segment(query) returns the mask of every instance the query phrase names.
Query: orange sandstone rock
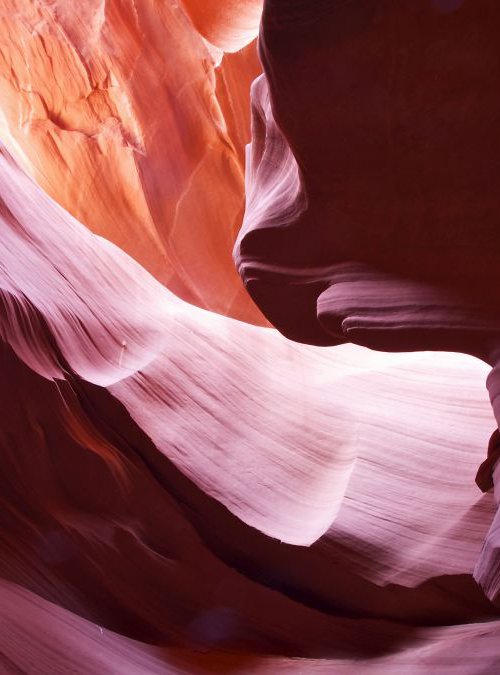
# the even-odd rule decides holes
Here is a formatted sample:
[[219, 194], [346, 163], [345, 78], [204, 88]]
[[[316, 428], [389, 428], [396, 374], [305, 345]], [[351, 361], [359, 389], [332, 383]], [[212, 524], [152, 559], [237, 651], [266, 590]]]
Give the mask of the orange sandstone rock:
[[253, 44], [240, 54], [225, 56], [198, 33], [181, 3], [125, 0], [87, 1], [77, 11], [68, 0], [45, 1], [7, 0], [0, 22], [0, 131], [8, 147], [46, 191], [90, 229], [118, 244], [177, 294], [194, 304], [256, 324], [263, 318], [247, 296], [233, 266], [230, 252], [243, 212], [243, 148], [249, 137], [249, 87], [260, 68]]
[[263, 0], [184, 0], [184, 4], [192, 19], [195, 26], [208, 41], [227, 51], [236, 51], [249, 42], [256, 36], [262, 10]]

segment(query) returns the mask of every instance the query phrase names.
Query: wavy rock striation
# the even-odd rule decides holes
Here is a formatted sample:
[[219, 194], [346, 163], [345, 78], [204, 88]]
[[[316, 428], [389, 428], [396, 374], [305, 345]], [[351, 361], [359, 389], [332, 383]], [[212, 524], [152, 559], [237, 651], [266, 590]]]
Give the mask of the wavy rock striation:
[[[489, 368], [470, 353], [496, 365], [497, 306], [486, 291], [495, 281], [494, 191], [486, 181], [497, 149], [486, 107], [497, 74], [493, 38], [496, 5], [453, 2], [266, 2], [260, 44], [266, 73], [253, 86], [253, 140], [248, 152], [246, 216], [234, 253], [248, 289], [263, 311], [292, 342], [270, 329], [239, 322], [222, 314], [262, 321], [238, 285], [228, 258], [241, 209], [246, 86], [258, 69], [252, 45], [222, 60], [220, 50], [238, 49], [255, 35], [258, 2], [88, 2], [76, 14], [67, 3], [11, 0], [3, 19], [2, 107], [9, 146], [54, 197], [107, 239], [89, 231], [20, 169], [6, 149], [0, 151], [0, 362], [2, 423], [0, 427], [0, 668], [9, 673], [205, 673], [209, 672], [484, 673], [499, 670], [498, 431], [476, 479], [486, 494], [480, 495], [473, 480], [495, 420], [483, 386]], [[493, 414], [500, 419], [498, 368], [487, 376]], [[375, 353], [347, 341], [387, 351], [445, 349], [469, 353]], [[172, 289], [194, 303], [220, 311], [215, 315], [177, 298]], [[299, 343], [338, 346], [333, 351]]]
[[250, 42], [257, 36], [262, 10], [263, 0], [184, 0], [183, 4], [199, 32], [212, 44], [227, 52], [234, 52], [239, 50]]
[[[495, 509], [491, 495], [479, 496], [471, 481], [491, 425], [491, 411], [482, 389], [485, 366], [461, 355], [382, 355], [347, 346], [328, 352], [288, 342], [270, 329], [254, 327], [198, 309], [177, 299], [122, 251], [84, 228], [25, 176], [4, 151], [0, 161], [2, 240], [0, 255], [3, 313], [1, 370], [7, 386], [2, 392], [2, 507], [0, 521], [3, 625], [1, 648], [5, 666], [54, 673], [77, 661], [77, 672], [91, 672], [104, 663], [142, 664], [143, 672], [201, 672], [225, 666], [276, 672], [300, 668], [290, 657], [310, 658], [300, 667], [358, 669], [360, 663], [371, 672], [399, 672], [445, 662], [473, 673], [497, 663], [498, 611], [486, 601], [471, 576]], [[18, 646], [43, 623], [45, 629], [27, 651]], [[66, 628], [57, 648], [46, 645], [64, 622]], [[170, 646], [169, 650], [148, 647], [149, 642]], [[192, 650], [211, 653], [197, 659]], [[94, 656], [82, 666], [86, 650]]]
[[[499, 5], [491, 0], [480, 5], [464, 2], [367, 2], [361, 7], [353, 2], [310, 3], [267, 0], [263, 14], [260, 51], [265, 73], [252, 88], [252, 143], [247, 152], [247, 203], [244, 223], [235, 247], [234, 258], [247, 289], [267, 317], [282, 333], [295, 341], [324, 346], [350, 342], [383, 351], [444, 350], [475, 355], [494, 367], [487, 381], [496, 421], [500, 423], [498, 374], [500, 307], [497, 291], [500, 281], [500, 242], [496, 218], [500, 205], [496, 166], [500, 150], [496, 121], [499, 109], [496, 83], [500, 75], [500, 63], [492, 32], [500, 14]], [[475, 574], [491, 599], [498, 600], [498, 526], [495, 520]], [[477, 483], [484, 491], [494, 486], [500, 446], [497, 430], [490, 440], [488, 457], [478, 472]]]
[[292, 339], [313, 344], [332, 345], [348, 341], [387, 351], [438, 349], [472, 353], [492, 363], [498, 339], [500, 303], [496, 290], [500, 282], [500, 247], [497, 223], [499, 204], [497, 169], [500, 139], [495, 126], [499, 109], [497, 91], [500, 67], [494, 33], [500, 14], [498, 2], [435, 2], [401, 3], [391, 0], [380, 2], [317, 2], [267, 0], [263, 16], [260, 49], [265, 75], [253, 85], [253, 140], [247, 163], [247, 210], [235, 251], [236, 261], [248, 289], [271, 322]]

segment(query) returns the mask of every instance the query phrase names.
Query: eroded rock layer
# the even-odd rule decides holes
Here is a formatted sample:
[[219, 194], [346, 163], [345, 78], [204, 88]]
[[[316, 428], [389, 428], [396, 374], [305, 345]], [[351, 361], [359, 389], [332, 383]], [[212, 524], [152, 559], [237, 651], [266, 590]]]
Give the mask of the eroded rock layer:
[[[4, 135], [10, 149], [55, 200], [22, 171], [6, 149], [0, 150], [0, 563], [0, 668], [7, 673], [332, 673], [491, 673], [500, 669], [499, 435], [500, 407], [497, 301], [488, 291], [496, 279], [495, 193], [486, 180], [496, 158], [493, 87], [498, 68], [493, 40], [496, 4], [461, 2], [305, 2], [266, 0], [260, 44], [266, 74], [252, 85], [253, 129], [247, 160], [245, 223], [234, 250], [239, 269], [253, 298], [283, 334], [227, 317], [263, 322], [231, 267], [230, 252], [242, 212], [244, 146], [248, 139], [247, 98], [249, 82], [260, 70], [253, 45], [260, 5], [252, 0], [161, 2], [86, 2], [77, 13], [66, 2], [8, 0], [2, 19], [0, 99]], [[441, 353], [375, 353], [347, 341], [391, 352], [429, 348], [460, 351], [481, 357]]]
[[[251, 16], [239, 23], [224, 11], [205, 32], [204, 11], [194, 27], [181, 2], [87, 0], [78, 10], [67, 0], [48, 1], [6, 0], [1, 13], [0, 83], [0, 125], [3, 141], [49, 194], [92, 230], [116, 243], [179, 295], [192, 303], [257, 324], [263, 319], [241, 286], [231, 260], [231, 249], [243, 212], [243, 146], [249, 139], [249, 83], [260, 71], [254, 44], [237, 54], [224, 56], [222, 51], [204, 39], [203, 34], [211, 39], [221, 21], [225, 31], [234, 30], [239, 48], [255, 36], [257, 23]], [[187, 3], [194, 12], [201, 4]]]
[[497, 166], [500, 149], [497, 121], [500, 111], [497, 89], [500, 71], [495, 31], [500, 15], [498, 2], [400, 2], [396, 0], [357, 2], [315, 2], [267, 0], [263, 14], [260, 48], [265, 74], [253, 87], [253, 139], [248, 161], [248, 195], [244, 226], [235, 251], [237, 264], [250, 293], [273, 324], [292, 339], [320, 345], [349, 341], [384, 350], [440, 349], [473, 353], [493, 363], [499, 328], [500, 245], [497, 225], [500, 203]]
[[[309, 668], [340, 667], [353, 672], [352, 658], [372, 672], [397, 672], [438, 662], [462, 663], [468, 650], [467, 673], [497, 661], [498, 610], [487, 601], [471, 577], [496, 507], [491, 495], [480, 496], [472, 481], [493, 423], [483, 384], [487, 368], [478, 362], [458, 355], [380, 355], [349, 346], [326, 352], [291, 343], [269, 329], [254, 327], [189, 306], [176, 298], [114, 245], [92, 234], [48, 198], [4, 153], [0, 161], [2, 196], [2, 376], [7, 384], [2, 397], [1, 575], [4, 619], [13, 627], [2, 649], [9, 663], [25, 669], [26, 660], [43, 652], [42, 673], [70, 657], [78, 661], [77, 672], [90, 672], [118, 652], [132, 670], [140, 662], [146, 672], [198, 672], [228, 663], [241, 664], [250, 671], [296, 668], [290, 657], [309, 657]], [[44, 636], [68, 624], [59, 646], [48, 655], [43, 636], [27, 650], [11, 648], [44, 621]], [[160, 652], [131, 639], [170, 645], [171, 650]], [[87, 647], [94, 655], [96, 639], [102, 647], [87, 665], [81, 665]], [[484, 562], [489, 575], [496, 576], [496, 556]], [[76, 630], [80, 637], [77, 651], [70, 649]], [[192, 649], [211, 652], [196, 661]], [[19, 620], [22, 611], [31, 612], [25, 626]]]

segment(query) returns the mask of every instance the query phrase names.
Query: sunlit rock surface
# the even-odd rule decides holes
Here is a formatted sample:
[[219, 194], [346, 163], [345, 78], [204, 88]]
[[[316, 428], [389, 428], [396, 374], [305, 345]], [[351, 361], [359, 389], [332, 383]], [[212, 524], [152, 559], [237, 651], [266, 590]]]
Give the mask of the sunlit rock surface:
[[[73, 659], [78, 672], [94, 672], [116, 656], [131, 672], [141, 664], [145, 672], [201, 672], [217, 664], [241, 664], [248, 672], [301, 670], [292, 657], [307, 657], [306, 668], [358, 670], [358, 661], [374, 672], [395, 672], [439, 663], [468, 664], [463, 672], [475, 672], [497, 661], [498, 611], [489, 604], [471, 577], [496, 508], [492, 496], [479, 493], [472, 481], [494, 422], [484, 386], [487, 367], [469, 357], [454, 355], [383, 355], [350, 346], [324, 351], [288, 342], [271, 329], [254, 327], [201, 310], [176, 298], [116, 246], [92, 234], [47, 197], [4, 153], [0, 161], [2, 196], [2, 381], [2, 486], [1, 538], [2, 614], [11, 631], [2, 633], [2, 650], [8, 663], [23, 669], [30, 660], [47, 673]], [[42, 625], [47, 626], [27, 650], [15, 647]], [[67, 627], [56, 648], [46, 646], [63, 624]], [[146, 644], [170, 645], [161, 651]]]
[[[218, 30], [229, 32], [240, 48], [256, 35], [255, 3], [248, 3], [248, 15], [242, 3], [220, 3], [220, 13], [202, 11], [202, 3], [187, 3], [187, 8], [196, 14], [196, 29], [182, 3], [173, 1], [87, 0], [77, 7], [67, 0], [47, 1], [7, 0], [2, 4], [0, 66], [0, 130], [4, 143], [47, 192], [89, 228], [115, 242], [181, 297], [198, 305], [254, 323], [262, 323], [262, 317], [242, 288], [231, 258], [231, 249], [243, 214], [243, 145], [249, 141], [249, 85], [260, 71], [254, 43], [236, 55], [226, 55], [219, 49]], [[207, 27], [208, 16], [216, 17]]]
[[[444, 228], [398, 227], [419, 205], [408, 202], [406, 151], [421, 147], [401, 122], [401, 110], [415, 111], [418, 86], [390, 108], [397, 86], [379, 87], [385, 59], [418, 72], [436, 50], [435, 68], [448, 72], [466, 123], [477, 101], [464, 97], [467, 76], [483, 111], [496, 73], [487, 31], [494, 32], [495, 4], [485, 1], [483, 19], [466, 3], [436, 0], [428, 3], [316, 3], [267, 1], [260, 43], [266, 72], [253, 86], [253, 133], [247, 159], [245, 223], [234, 250], [238, 267], [252, 296], [282, 332], [237, 321], [262, 322], [231, 267], [231, 249], [242, 215], [244, 146], [248, 139], [248, 84], [259, 73], [254, 44], [258, 2], [85, 3], [79, 13], [64, 2], [11, 2], [2, 16], [2, 130], [9, 149], [0, 152], [0, 500], [0, 669], [7, 673], [391, 673], [495, 673], [500, 667], [499, 435], [500, 391], [496, 347], [496, 300], [484, 284], [495, 282], [495, 239], [486, 205], [479, 220], [478, 266], [467, 225], [457, 243]], [[468, 156], [478, 180], [458, 191], [468, 172], [457, 148], [452, 172], [434, 176], [460, 201], [455, 210], [495, 202], [482, 172], [492, 166], [496, 135], [481, 157]], [[394, 130], [409, 141], [393, 145], [386, 167], [399, 167], [396, 193], [384, 194], [384, 168], [370, 162], [370, 138], [383, 147]], [[462, 37], [463, 54], [429, 41], [418, 64], [401, 47], [417, 25], [430, 37]], [[381, 215], [361, 252], [347, 236], [363, 210]], [[470, 293], [462, 282], [460, 243], [467, 243], [478, 282]], [[435, 99], [420, 104], [431, 128], [446, 97], [436, 84]], [[345, 341], [386, 350], [454, 349], [479, 356], [444, 353], [376, 353]], [[465, 129], [477, 139], [492, 126], [493, 113]], [[311, 67], [320, 56], [328, 64], [321, 93]], [[355, 214], [338, 230], [337, 198]], [[379, 60], [367, 79], [356, 75], [374, 54]], [[430, 205], [443, 215], [446, 201], [437, 188]], [[433, 268], [431, 253], [443, 236], [441, 266]], [[377, 111], [393, 111], [381, 137]], [[420, 254], [424, 273], [405, 274]], [[48, 197], [26, 171], [82, 222]], [[391, 207], [392, 229], [384, 230], [386, 207]], [[431, 195], [415, 168], [423, 198]], [[401, 248], [380, 245], [377, 234]], [[301, 343], [338, 345], [333, 350]], [[481, 27], [466, 33], [465, 21]], [[391, 252], [403, 256], [391, 266]]]
[[184, 0], [183, 4], [197, 29], [210, 43], [217, 46], [227, 52], [236, 52], [256, 37], [258, 31], [262, 9], [263, 0]]
[[[451, 0], [424, 2], [310, 3], [269, 0], [265, 3], [259, 43], [264, 72], [252, 86], [252, 142], [247, 151], [247, 195], [245, 219], [234, 250], [236, 264], [249, 292], [271, 322], [287, 337], [307, 344], [331, 346], [349, 342], [384, 351], [443, 350], [474, 355], [494, 367], [488, 378], [488, 389], [497, 425], [500, 421], [500, 238], [498, 227], [500, 196], [497, 167], [500, 145], [496, 122], [500, 109], [497, 89], [500, 67], [494, 33], [500, 14], [499, 3], [489, 0], [481, 4]], [[499, 601], [498, 571], [498, 520], [494, 521], [475, 574], [491, 600]], [[476, 483], [485, 492], [498, 482], [499, 435], [496, 430], [488, 444], [488, 458], [480, 467]]]

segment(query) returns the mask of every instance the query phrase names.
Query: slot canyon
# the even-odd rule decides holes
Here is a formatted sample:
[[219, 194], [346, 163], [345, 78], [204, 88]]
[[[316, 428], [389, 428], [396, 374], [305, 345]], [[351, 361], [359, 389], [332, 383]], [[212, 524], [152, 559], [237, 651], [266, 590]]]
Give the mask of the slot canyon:
[[0, 25], [0, 673], [38, 675], [291, 674], [500, 674], [500, 265], [500, 92], [499, 0], [53, 0], [2, 0]]

